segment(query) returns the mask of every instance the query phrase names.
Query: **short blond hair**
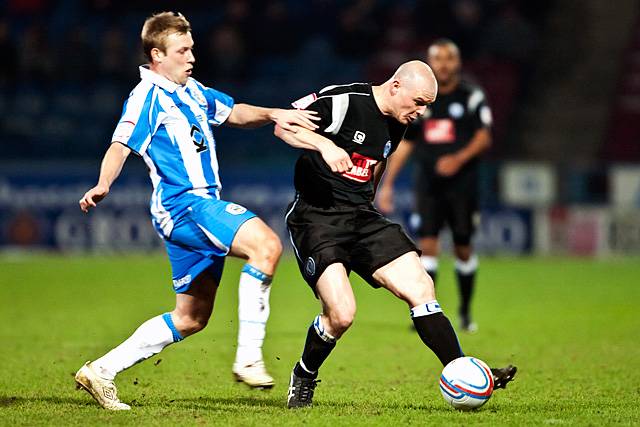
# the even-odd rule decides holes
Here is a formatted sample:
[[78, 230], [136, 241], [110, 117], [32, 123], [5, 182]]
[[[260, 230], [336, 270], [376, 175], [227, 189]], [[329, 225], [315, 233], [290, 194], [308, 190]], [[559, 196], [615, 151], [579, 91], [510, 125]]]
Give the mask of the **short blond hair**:
[[143, 51], [148, 60], [152, 63], [151, 50], [157, 48], [164, 52], [166, 51], [166, 40], [169, 35], [174, 33], [185, 34], [191, 32], [191, 25], [181, 13], [173, 12], [162, 12], [153, 15], [145, 20], [142, 30], [141, 35]]

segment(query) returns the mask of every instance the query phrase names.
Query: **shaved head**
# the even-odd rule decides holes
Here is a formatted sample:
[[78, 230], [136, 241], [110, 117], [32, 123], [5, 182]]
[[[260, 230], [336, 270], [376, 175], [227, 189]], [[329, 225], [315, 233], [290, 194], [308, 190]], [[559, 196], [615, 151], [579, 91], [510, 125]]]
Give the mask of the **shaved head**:
[[433, 72], [427, 64], [418, 60], [414, 60], [402, 64], [395, 72], [391, 78], [381, 85], [374, 87], [374, 96], [383, 114], [392, 116], [402, 124], [409, 124], [425, 112], [426, 107], [435, 100], [438, 90], [438, 84]]
[[413, 60], [402, 64], [395, 72], [390, 80], [396, 80], [409, 88], [418, 89], [422, 89], [432, 93], [434, 97], [437, 92], [437, 82], [433, 72], [427, 64], [418, 60]]

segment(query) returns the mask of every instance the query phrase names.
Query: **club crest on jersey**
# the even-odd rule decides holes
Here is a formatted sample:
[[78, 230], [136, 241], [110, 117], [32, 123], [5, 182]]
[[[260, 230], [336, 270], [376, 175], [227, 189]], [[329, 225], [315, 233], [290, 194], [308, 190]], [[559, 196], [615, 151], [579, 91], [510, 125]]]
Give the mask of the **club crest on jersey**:
[[390, 153], [391, 149], [391, 141], [387, 141], [387, 142], [384, 147], [383, 152], [383, 158], [385, 158], [386, 159]]
[[192, 91], [192, 94], [195, 100], [202, 106], [206, 106], [207, 104], [207, 102], [203, 95], [198, 91]]
[[454, 118], [457, 119], [463, 116], [464, 112], [464, 108], [461, 103], [455, 102], [451, 104], [450, 103], [448, 110], [449, 111], [449, 115]]
[[233, 215], [239, 215], [244, 213], [248, 210], [246, 208], [237, 204], [233, 203], [230, 203], [225, 207], [225, 211]]
[[316, 267], [315, 261], [312, 257], [308, 257], [305, 263], [304, 271], [307, 276], [311, 277], [315, 275]]
[[358, 144], [363, 144], [364, 141], [366, 137], [366, 135], [365, 133], [360, 131], [356, 131], [352, 140], [354, 142]]
[[373, 175], [373, 167], [378, 161], [374, 159], [367, 157], [357, 153], [353, 153], [351, 157], [352, 162], [353, 166], [349, 171], [342, 173], [342, 176], [355, 181], [363, 183], [369, 181]]

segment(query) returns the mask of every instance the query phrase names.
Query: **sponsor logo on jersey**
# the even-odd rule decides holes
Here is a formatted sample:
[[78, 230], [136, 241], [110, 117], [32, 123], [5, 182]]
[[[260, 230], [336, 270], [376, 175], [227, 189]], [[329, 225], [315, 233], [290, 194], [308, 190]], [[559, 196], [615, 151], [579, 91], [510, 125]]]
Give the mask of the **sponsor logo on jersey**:
[[457, 102], [455, 102], [450, 104], [448, 108], [449, 114], [452, 118], [457, 119], [461, 118], [462, 117], [464, 113], [464, 109], [463, 105]]
[[354, 142], [358, 144], [363, 144], [364, 141], [366, 137], [366, 135], [365, 133], [360, 131], [356, 131], [352, 140]]
[[176, 280], [173, 280], [173, 285], [174, 289], [178, 289], [183, 286], [191, 282], [192, 278], [190, 274]]
[[240, 205], [234, 203], [230, 203], [225, 207], [225, 211], [233, 215], [239, 215], [244, 213], [248, 210], [246, 208]]
[[342, 176], [355, 181], [363, 183], [369, 181], [373, 175], [373, 167], [378, 161], [374, 159], [361, 155], [357, 153], [353, 153], [351, 157], [353, 167], [347, 172], [342, 173]]
[[317, 95], [314, 93], [312, 93], [295, 101], [291, 104], [294, 108], [299, 109], [305, 109], [316, 100], [317, 100]]
[[204, 137], [200, 128], [194, 124], [191, 128], [190, 134], [192, 139], [192, 141], [196, 148], [197, 153], [208, 150], [208, 146], [207, 145]]
[[305, 263], [305, 265], [304, 270], [306, 275], [310, 277], [314, 276], [316, 269], [316, 265], [314, 260], [312, 257], [308, 257]]
[[385, 145], [383, 151], [383, 158], [385, 158], [386, 159], [390, 153], [391, 149], [391, 142], [389, 139]]
[[429, 119], [423, 123], [423, 134], [425, 142], [432, 144], [442, 144], [455, 142], [456, 137], [454, 121], [450, 119]]

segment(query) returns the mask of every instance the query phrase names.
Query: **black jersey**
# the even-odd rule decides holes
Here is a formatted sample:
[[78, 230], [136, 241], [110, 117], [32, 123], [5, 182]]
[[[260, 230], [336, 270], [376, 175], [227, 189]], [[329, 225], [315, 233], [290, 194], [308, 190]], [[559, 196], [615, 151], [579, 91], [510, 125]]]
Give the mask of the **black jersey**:
[[406, 133], [406, 139], [416, 144], [414, 152], [419, 167], [418, 174], [420, 183], [426, 185], [432, 184], [436, 186], [459, 182], [465, 185], [474, 183], [477, 167], [477, 159], [473, 159], [466, 163], [454, 177], [448, 178], [441, 177], [435, 173], [435, 166], [437, 161], [441, 156], [455, 152], [465, 147], [478, 129], [491, 126], [492, 122], [491, 111], [486, 100], [484, 93], [480, 88], [467, 82], [461, 81], [453, 92], [446, 94], [438, 94], [436, 101], [430, 105], [421, 118], [412, 123]]
[[318, 151], [305, 150], [296, 162], [294, 182], [297, 191], [302, 199], [315, 206], [355, 205], [370, 203], [374, 197], [373, 172], [375, 165], [384, 160], [396, 149], [406, 130], [406, 126], [382, 113], [375, 101], [371, 84], [355, 83], [350, 85], [330, 86], [300, 99], [292, 104], [296, 108], [316, 111], [320, 119], [317, 123], [320, 127], [316, 132], [331, 140], [349, 154], [354, 165], [352, 169], [341, 174], [332, 172]]

